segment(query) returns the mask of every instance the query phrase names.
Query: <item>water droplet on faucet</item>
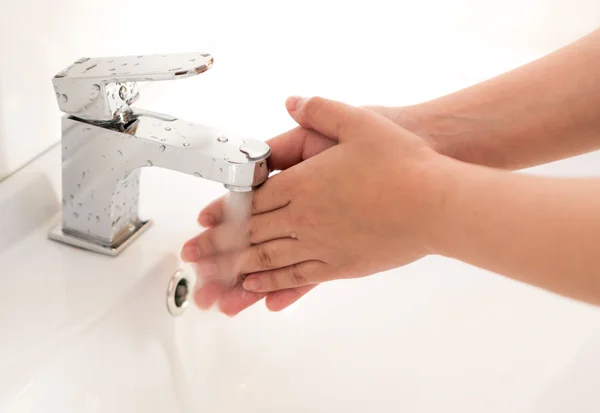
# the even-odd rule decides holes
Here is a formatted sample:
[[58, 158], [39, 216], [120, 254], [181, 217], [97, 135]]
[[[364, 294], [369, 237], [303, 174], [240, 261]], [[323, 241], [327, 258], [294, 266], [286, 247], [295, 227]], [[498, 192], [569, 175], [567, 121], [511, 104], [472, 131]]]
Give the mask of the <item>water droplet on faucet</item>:
[[95, 84], [91, 87], [93, 87], [93, 90], [98, 91], [100, 90], [100, 85], [96, 84]]
[[127, 96], [127, 88], [125, 86], [121, 86], [121, 88], [119, 90], [119, 96], [122, 100], [126, 100]]
[[193, 175], [197, 177], [202, 177], [202, 175], [200, 173], [196, 172], [194, 172]]
[[77, 212], [73, 212], [73, 215], [75, 219], [78, 219], [79, 218], [79, 214]]
[[61, 97], [61, 102], [63, 103], [67, 103], [68, 101], [68, 96], [65, 94], [64, 93]]
[[121, 157], [122, 155], [123, 157], [123, 155], [122, 151], [118, 150], [117, 151]]
[[160, 145], [159, 147], [159, 151], [162, 152], [164, 152], [166, 150], [166, 146], [164, 145]]
[[184, 141], [183, 146], [186, 147], [190, 146], [190, 143], [189, 142], [185, 142]]
[[147, 166], [151, 166], [149, 167], [153, 166], [153, 164], [149, 159], [147, 162]]
[[96, 222], [99, 222], [100, 220], [100, 216], [96, 216]]
[[171, 131], [171, 128], [167, 126], [168, 127], [163, 128], [167, 131]]
[[59, 98], [60, 97], [60, 93], [56, 92], [56, 97]]

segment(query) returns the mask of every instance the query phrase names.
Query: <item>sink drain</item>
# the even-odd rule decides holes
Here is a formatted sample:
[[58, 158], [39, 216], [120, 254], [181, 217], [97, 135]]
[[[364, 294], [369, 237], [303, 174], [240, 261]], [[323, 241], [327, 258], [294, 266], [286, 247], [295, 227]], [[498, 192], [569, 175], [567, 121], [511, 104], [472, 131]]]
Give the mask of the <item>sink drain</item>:
[[184, 270], [180, 269], [173, 274], [169, 283], [167, 291], [167, 308], [171, 315], [176, 316], [182, 315], [188, 305], [192, 290], [192, 279]]

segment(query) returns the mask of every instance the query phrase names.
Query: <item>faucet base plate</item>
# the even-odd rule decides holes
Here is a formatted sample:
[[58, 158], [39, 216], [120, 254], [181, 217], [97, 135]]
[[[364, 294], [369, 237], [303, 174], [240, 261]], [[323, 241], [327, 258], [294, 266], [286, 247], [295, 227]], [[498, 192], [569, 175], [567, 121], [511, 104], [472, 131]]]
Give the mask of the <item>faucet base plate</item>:
[[62, 225], [59, 223], [52, 227], [48, 234], [49, 239], [79, 248], [105, 255], [115, 257], [117, 256], [130, 245], [146, 230], [152, 225], [152, 220], [140, 222], [136, 230], [131, 233], [131, 235], [115, 246], [105, 246], [72, 234], [66, 233], [62, 230]]

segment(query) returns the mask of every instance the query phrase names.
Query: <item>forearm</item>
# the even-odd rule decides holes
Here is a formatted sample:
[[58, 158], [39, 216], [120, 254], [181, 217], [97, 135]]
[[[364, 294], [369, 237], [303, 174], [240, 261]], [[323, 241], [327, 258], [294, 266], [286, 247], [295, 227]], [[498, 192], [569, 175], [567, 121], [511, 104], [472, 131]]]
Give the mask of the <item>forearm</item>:
[[390, 113], [400, 125], [428, 139], [439, 152], [466, 162], [508, 169], [519, 169], [553, 161], [600, 149], [600, 29], [570, 45], [540, 59], [497, 77], [438, 99], [410, 107], [398, 108], [395, 114]]
[[448, 164], [438, 172], [437, 183], [440, 195], [432, 222], [431, 250], [435, 253], [454, 258], [485, 269], [570, 297], [600, 305], [600, 179], [558, 179], [519, 174], [447, 160]]

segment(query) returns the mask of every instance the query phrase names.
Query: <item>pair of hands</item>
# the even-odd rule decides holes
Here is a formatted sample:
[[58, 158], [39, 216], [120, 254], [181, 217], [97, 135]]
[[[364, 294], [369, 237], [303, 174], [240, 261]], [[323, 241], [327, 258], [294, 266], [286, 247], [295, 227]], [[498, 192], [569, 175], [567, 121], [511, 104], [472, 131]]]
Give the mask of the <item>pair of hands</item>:
[[[272, 150], [270, 168], [281, 172], [271, 177], [259, 188], [250, 194], [251, 215], [234, 226], [226, 221], [226, 198], [217, 199], [200, 213], [198, 221], [207, 230], [185, 244], [182, 251], [182, 259], [196, 264], [200, 279], [204, 281], [195, 293], [195, 299], [200, 308], [211, 308], [216, 302], [223, 313], [233, 316], [266, 296], [266, 306], [274, 312], [284, 309], [320, 283], [334, 279], [362, 277], [401, 266], [430, 254], [431, 236], [429, 215], [442, 200], [437, 194], [432, 172], [443, 159], [425, 140], [402, 128], [392, 120], [388, 108], [360, 108], [321, 98], [306, 99], [293, 97], [286, 102], [287, 111], [300, 126], [269, 141]], [[224, 244], [219, 240], [232, 238], [226, 234], [238, 231], [246, 235], [245, 242]], [[224, 276], [234, 280], [228, 285], [222, 282]]]

